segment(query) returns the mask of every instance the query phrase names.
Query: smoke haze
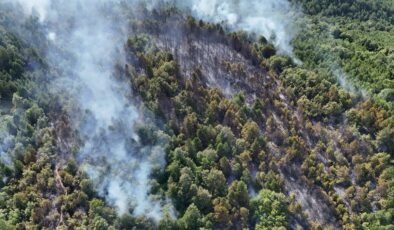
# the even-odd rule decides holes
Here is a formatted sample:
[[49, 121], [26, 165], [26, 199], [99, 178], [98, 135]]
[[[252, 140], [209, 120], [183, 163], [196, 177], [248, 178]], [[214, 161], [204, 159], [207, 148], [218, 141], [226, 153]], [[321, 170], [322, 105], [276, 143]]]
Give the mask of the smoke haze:
[[49, 8], [50, 4], [50, 0], [16, 0], [16, 2], [19, 2], [26, 14], [31, 15], [37, 15], [42, 23], [42, 21], [43, 21], [46, 16], [48, 8]]
[[[194, 16], [203, 20], [216, 23], [224, 23], [232, 30], [236, 31], [241, 30], [263, 36], [272, 41], [280, 53], [294, 57], [293, 50], [291, 43], [298, 31], [295, 23], [296, 19], [300, 18], [301, 12], [298, 7], [295, 7], [286, 0], [267, 0], [259, 1], [255, 0], [247, 1], [231, 0], [227, 1], [219, 0], [130, 0], [127, 2], [136, 3], [145, 3], [149, 10], [162, 3], [169, 3], [174, 4], [180, 8], [191, 11]], [[50, 0], [17, 0], [22, 4], [26, 12], [30, 13], [35, 12], [39, 13], [39, 17], [42, 21], [47, 15], [47, 10], [50, 5]], [[99, 0], [98, 2], [110, 2], [114, 0]]]

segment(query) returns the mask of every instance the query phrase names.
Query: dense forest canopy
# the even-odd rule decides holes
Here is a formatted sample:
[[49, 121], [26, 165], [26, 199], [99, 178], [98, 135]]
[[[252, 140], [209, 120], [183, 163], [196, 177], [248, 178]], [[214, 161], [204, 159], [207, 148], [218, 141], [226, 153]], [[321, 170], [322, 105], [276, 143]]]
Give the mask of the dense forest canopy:
[[362, 21], [381, 19], [389, 22], [393, 22], [393, 2], [389, 0], [381, 0], [377, 1], [371, 0], [336, 0], [332, 1], [326, 0], [319, 1], [313, 0], [292, 0], [292, 2], [301, 3], [305, 13], [313, 15], [320, 14], [326, 16], [339, 16], [354, 19], [364, 20]]
[[[192, 1], [164, 3], [160, 1], [105, 1], [93, 5], [94, 1], [63, 3], [51, 0], [52, 13], [42, 14], [44, 7], [26, 12], [27, 2], [20, 0], [20, 4], [0, 0], [0, 229], [394, 229], [394, 4], [391, 0], [319, 1], [314, 0], [266, 1], [253, 1], [247, 4], [283, 4], [290, 12], [297, 30], [290, 44], [254, 31], [229, 25], [195, 13], [196, 8], [184, 9]], [[221, 1], [211, 1], [220, 6], [221, 14], [232, 8]], [[283, 44], [292, 46], [292, 52], [283, 52]]]

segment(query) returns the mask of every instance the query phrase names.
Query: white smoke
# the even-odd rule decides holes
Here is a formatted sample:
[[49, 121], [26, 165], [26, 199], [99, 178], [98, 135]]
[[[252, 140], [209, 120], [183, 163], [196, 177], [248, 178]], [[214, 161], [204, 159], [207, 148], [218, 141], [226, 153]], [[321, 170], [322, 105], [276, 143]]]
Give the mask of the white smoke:
[[[218, 23], [224, 23], [230, 27], [233, 31], [242, 30], [251, 33], [262, 35], [274, 43], [279, 52], [294, 58], [293, 49], [291, 43], [298, 31], [296, 21], [300, 18], [301, 12], [299, 8], [294, 6], [287, 0], [196, 0], [128, 0], [135, 3], [142, 2], [146, 3], [148, 8], [154, 8], [157, 4], [164, 3], [173, 3], [182, 9], [190, 10], [195, 17], [211, 22]], [[47, 15], [47, 10], [50, 5], [50, 0], [16, 0], [22, 3], [24, 9], [28, 12], [37, 12], [42, 21]], [[107, 2], [111, 0], [98, 0], [98, 2], [102, 1]]]
[[[26, 14], [31, 15], [37, 15], [42, 23], [43, 19], [44, 20], [47, 14], [47, 9], [49, 8], [50, 4], [50, 0], [16, 0], [16, 2], [19, 2], [22, 6]], [[10, 1], [12, 0], [8, 0]]]
[[334, 76], [341, 87], [351, 93], [355, 95], [358, 95], [365, 99], [369, 97], [367, 91], [363, 90], [365, 89], [358, 88], [351, 82], [348, 81], [347, 78], [346, 74], [341, 67], [337, 64], [332, 64], [330, 67], [331, 70]]
[[7, 123], [2, 120], [4, 119], [0, 119], [0, 162], [9, 165], [11, 165], [12, 161], [9, 154], [8, 155], [8, 150], [12, 148], [14, 146], [15, 142], [15, 137], [11, 135], [7, 132], [7, 128], [3, 126]]
[[[286, 0], [200, 0], [175, 0], [176, 4], [182, 8], [191, 10], [194, 16], [203, 20], [216, 23], [224, 23], [230, 27], [233, 31], [241, 30], [259, 35], [262, 35], [274, 43], [280, 54], [288, 55], [294, 58], [293, 49], [291, 43], [297, 32], [297, 27], [295, 23], [296, 19], [300, 16], [300, 10], [292, 5]], [[172, 2], [172, 0], [164, 0], [167, 2]]]
[[[350, 93], [360, 96], [365, 99], [369, 97], [368, 92], [363, 89], [358, 87], [350, 80], [348, 80], [348, 77], [346, 73], [340, 64], [340, 57], [335, 53], [335, 49], [338, 48], [334, 46], [333, 45], [334, 49], [332, 49], [328, 52], [326, 52], [328, 57], [322, 62], [327, 62], [324, 64], [328, 65], [328, 69], [331, 71], [337, 82], [341, 87]], [[332, 44], [335, 39], [333, 35], [333, 32], [330, 28], [328, 31], [324, 31], [323, 33], [327, 33], [327, 40], [328, 38]], [[318, 50], [317, 50], [314, 52], [323, 52]]]
[[123, 67], [125, 56], [122, 50], [126, 40], [127, 19], [122, 17], [122, 12], [119, 8], [120, 0], [62, 0], [42, 1], [18, 0], [27, 14], [38, 13], [42, 26], [48, 30], [47, 38], [51, 48], [48, 52], [48, 59], [53, 68], [57, 70], [61, 76], [52, 83], [54, 92], [65, 91], [72, 96], [71, 101], [75, 102], [70, 111], [70, 116], [74, 127], [78, 132], [83, 143], [80, 150], [76, 156], [82, 167], [87, 173], [95, 184], [99, 195], [106, 198], [107, 202], [116, 207], [120, 214], [131, 212], [135, 215], [151, 217], [156, 220], [160, 220], [162, 209], [161, 202], [149, 196], [150, 186], [150, 176], [153, 169], [164, 166], [164, 153], [162, 147], [156, 146], [147, 147], [142, 145], [136, 132], [136, 125], [143, 122], [143, 117], [136, 106], [132, 104], [131, 87], [127, 81], [116, 75], [115, 66], [120, 63]]

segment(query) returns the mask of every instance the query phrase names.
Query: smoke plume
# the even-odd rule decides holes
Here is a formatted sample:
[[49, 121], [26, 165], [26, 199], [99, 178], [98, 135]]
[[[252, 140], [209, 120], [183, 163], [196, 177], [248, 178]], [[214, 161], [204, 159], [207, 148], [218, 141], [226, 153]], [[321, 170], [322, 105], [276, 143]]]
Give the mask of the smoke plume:
[[203, 20], [216, 23], [223, 23], [228, 26], [231, 30], [236, 31], [241, 30], [263, 36], [270, 40], [282, 54], [288, 55], [294, 58], [293, 49], [291, 43], [297, 33], [295, 21], [300, 15], [300, 10], [292, 5], [286, 0], [250, 0], [246, 1], [234, 0], [175, 0], [176, 4], [181, 8], [191, 10], [192, 14], [196, 17]]
[[127, 36], [127, 19], [123, 18], [120, 6], [121, 1], [113, 0], [59, 0], [45, 1], [17, 0], [28, 15], [32, 14], [38, 16], [42, 25], [47, 31], [47, 37], [50, 48], [47, 52], [48, 61], [59, 77], [52, 82], [52, 88], [55, 94], [65, 92], [71, 97], [65, 101], [70, 104], [69, 113], [73, 127], [78, 131], [82, 144], [76, 156], [82, 168], [90, 176], [96, 187], [99, 195], [106, 198], [107, 202], [116, 207], [119, 214], [130, 213], [139, 216], [146, 216], [157, 220], [161, 218], [162, 206], [160, 201], [149, 196], [151, 171], [164, 165], [164, 154], [161, 146], [144, 146], [137, 135], [138, 123], [144, 123], [143, 116], [133, 101], [129, 83], [116, 74], [115, 65], [124, 66], [125, 58], [123, 51]]

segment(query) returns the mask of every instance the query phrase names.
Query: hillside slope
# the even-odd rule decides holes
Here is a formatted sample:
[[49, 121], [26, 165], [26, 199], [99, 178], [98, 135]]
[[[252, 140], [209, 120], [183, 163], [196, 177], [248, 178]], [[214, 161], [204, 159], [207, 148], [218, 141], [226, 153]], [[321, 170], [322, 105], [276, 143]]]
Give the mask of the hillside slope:
[[[394, 119], [392, 95], [392, 23], [390, 1], [375, 5], [372, 1], [357, 1], [355, 6], [345, 6], [338, 12], [331, 2], [325, 11], [316, 1], [296, 0], [304, 6], [306, 15], [299, 21], [309, 23], [294, 40], [294, 52], [302, 63], [279, 53], [269, 39], [241, 31], [229, 32], [223, 24], [214, 24], [199, 20], [171, 5], [165, 4], [151, 10], [144, 5], [121, 5], [121, 11], [106, 9], [106, 17], [118, 20], [120, 16], [111, 14], [111, 10], [126, 16], [129, 34], [117, 41], [116, 59], [111, 61], [111, 80], [120, 84], [108, 85], [108, 90], [119, 90], [127, 102], [122, 104], [119, 117], [111, 117], [109, 127], [93, 128], [100, 120], [93, 113], [98, 110], [103, 117], [114, 105], [105, 105], [97, 110], [80, 108], [77, 100], [85, 94], [75, 94], [71, 84], [58, 88], [64, 76], [71, 75], [70, 82], [78, 82], [78, 64], [73, 70], [68, 67], [83, 54], [73, 55], [66, 45], [57, 45], [48, 38], [47, 31], [52, 25], [42, 25], [37, 17], [25, 17], [23, 12], [6, 3], [0, 3], [0, 175], [0, 229], [9, 229], [301, 229], [389, 229], [393, 227], [394, 194], [393, 189]], [[382, 22], [382, 27], [360, 34], [365, 25], [356, 23], [368, 19], [372, 22]], [[75, 26], [72, 18], [54, 26], [64, 29], [70, 40], [77, 36], [68, 31]], [[159, 216], [140, 210], [142, 204], [150, 208], [152, 204], [160, 204]], [[91, 65], [104, 73], [106, 64], [99, 62], [113, 57], [109, 54]], [[119, 142], [125, 145], [125, 156], [116, 155]], [[97, 37], [93, 51], [102, 49], [102, 37]], [[120, 204], [115, 199], [120, 194], [124, 199], [131, 204]], [[359, 6], [367, 11], [362, 14], [355, 13]], [[120, 182], [116, 188], [107, 178]], [[149, 166], [150, 161], [159, 161], [160, 165]], [[81, 114], [83, 118], [75, 125], [75, 118]], [[96, 146], [84, 148], [86, 142]], [[90, 82], [94, 88], [99, 79]], [[130, 137], [129, 122], [133, 123]], [[106, 102], [108, 98], [98, 97]]]

